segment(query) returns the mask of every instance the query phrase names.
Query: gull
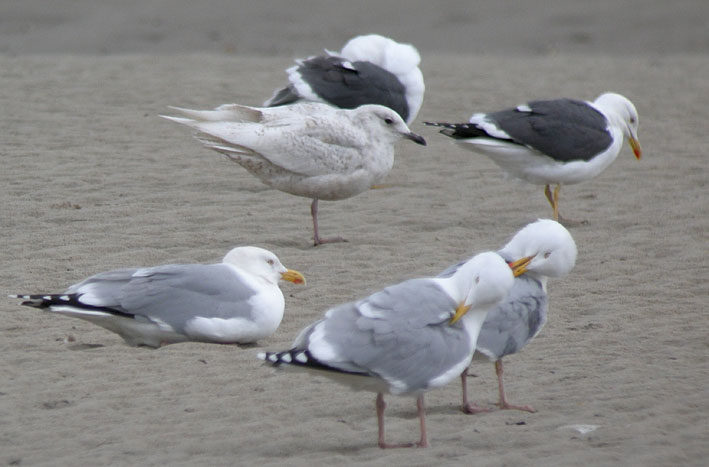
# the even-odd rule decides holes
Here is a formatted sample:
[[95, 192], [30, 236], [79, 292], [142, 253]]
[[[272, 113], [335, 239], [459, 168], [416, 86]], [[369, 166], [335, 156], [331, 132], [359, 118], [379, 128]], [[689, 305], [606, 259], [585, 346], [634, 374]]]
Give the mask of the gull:
[[393, 168], [395, 143], [404, 137], [424, 146], [425, 140], [411, 131], [395, 111], [381, 105], [366, 105], [353, 109], [339, 109], [322, 103], [301, 103], [282, 107], [261, 108], [232, 104], [223, 105], [209, 112], [172, 107], [189, 118], [162, 116], [167, 119], [190, 127], [198, 131], [197, 138], [208, 148], [223, 154], [243, 167], [267, 185], [287, 193], [312, 199], [311, 208], [315, 245], [346, 240], [340, 237], [320, 238], [318, 224], [318, 200], [339, 200], [352, 197], [369, 189], [380, 182]]
[[[498, 405], [500, 409], [513, 409], [535, 412], [531, 406], [512, 405], [506, 399], [503, 381], [503, 357], [519, 352], [537, 336], [547, 321], [548, 303], [547, 282], [550, 277], [556, 278], [567, 275], [574, 267], [577, 255], [577, 247], [570, 233], [558, 222], [547, 219], [541, 219], [527, 225], [517, 233], [513, 237], [497, 254], [513, 264], [516, 258], [532, 258], [528, 264], [516, 268], [514, 284], [500, 304], [489, 311], [480, 331], [473, 360], [488, 360], [494, 363], [498, 382], [499, 400]], [[474, 404], [469, 403], [467, 393], [467, 367], [461, 375], [463, 399], [462, 410], [471, 414], [489, 411]], [[446, 276], [455, 271], [458, 265], [444, 271], [441, 275]]]
[[[560, 220], [558, 201], [561, 185], [579, 183], [598, 176], [617, 158], [626, 137], [638, 161], [641, 157], [642, 151], [638, 138], [638, 114], [632, 102], [622, 95], [610, 92], [601, 94], [593, 103], [571, 99], [537, 100], [520, 106], [491, 113], [474, 113], [468, 123], [446, 123], [424, 122], [428, 125], [444, 127], [441, 133], [454, 139], [462, 147], [487, 156], [508, 174], [533, 184], [545, 185], [545, 195], [552, 207], [554, 220]], [[552, 193], [551, 184], [557, 184]]]
[[[470, 259], [449, 276], [413, 279], [383, 289], [363, 299], [338, 306], [327, 311], [322, 319], [305, 328], [295, 340], [291, 350], [261, 353], [257, 356], [271, 365], [304, 370], [334, 379], [353, 388], [377, 393], [375, 405], [378, 423], [378, 444], [380, 448], [428, 446], [425, 418], [424, 392], [442, 386], [459, 376], [471, 362], [478, 333], [488, 311], [504, 297], [513, 282], [513, 273], [510, 266], [497, 253], [485, 252]], [[416, 397], [420, 436], [418, 443], [398, 445], [386, 443], [384, 432], [384, 393]]]
[[253, 343], [274, 333], [282, 320], [284, 309], [284, 297], [278, 286], [279, 279], [299, 284], [306, 283], [303, 275], [298, 271], [286, 269], [273, 252], [257, 247], [234, 247], [218, 264], [174, 264], [143, 268], [126, 268], [99, 273], [71, 286], [63, 294], [10, 295], [24, 301], [20, 304], [59, 314], [83, 319], [120, 335], [128, 345], [156, 347], [179, 342], [192, 341], [229, 344]]
[[326, 50], [325, 54], [297, 60], [296, 65], [286, 70], [289, 82], [288, 86], [275, 91], [273, 96], [262, 104], [267, 107], [289, 104], [302, 100], [326, 103], [341, 108], [353, 108], [366, 104], [384, 105], [396, 111], [409, 126], [414, 121], [421, 107], [425, 90], [423, 76], [419, 68], [420, 56], [416, 48], [409, 44], [403, 44], [377, 34], [358, 36], [350, 40], [339, 53]]

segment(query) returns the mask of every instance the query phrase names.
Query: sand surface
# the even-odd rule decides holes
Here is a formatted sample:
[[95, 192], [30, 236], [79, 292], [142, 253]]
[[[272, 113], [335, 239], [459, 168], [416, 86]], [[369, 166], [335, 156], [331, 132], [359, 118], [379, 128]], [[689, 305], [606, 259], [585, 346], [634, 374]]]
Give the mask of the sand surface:
[[[655, 23], [645, 10], [631, 16], [641, 2], [617, 2], [626, 16], [607, 18], [614, 26], [628, 25], [626, 48], [607, 50], [591, 26], [604, 23], [600, 13], [573, 1], [578, 10], [529, 14], [535, 26], [556, 15], [589, 20], [545, 29], [535, 45], [510, 18], [515, 47], [498, 48], [501, 28], [488, 32], [492, 53], [479, 46], [488, 36], [478, 32], [472, 49], [444, 47], [413, 8], [402, 14], [420, 29], [406, 30], [391, 6], [371, 6], [374, 19], [330, 11], [331, 24], [250, 5], [235, 22], [249, 25], [252, 43], [219, 39], [190, 42], [190, 28], [182, 30], [183, 47], [161, 50], [158, 42], [130, 34], [109, 35], [142, 7], [129, 1], [122, 15], [100, 16], [95, 8], [52, 14], [35, 0], [1, 5], [0, 111], [0, 293], [58, 292], [89, 275], [117, 267], [219, 260], [233, 245], [254, 244], [273, 250], [285, 265], [305, 273], [308, 286], [283, 285], [287, 313], [277, 333], [254, 348], [182, 343], [155, 350], [127, 347], [118, 336], [83, 322], [18, 307], [13, 299], [0, 299], [0, 465], [314, 465], [704, 465], [709, 452], [709, 348], [707, 306], [709, 207], [707, 161], [709, 46], [692, 21], [668, 23], [668, 19], [708, 17], [703, 2], [681, 2], [675, 8], [651, 1]], [[501, 412], [470, 416], [460, 413], [458, 382], [426, 395], [431, 449], [378, 450], [373, 393], [354, 393], [329, 381], [265, 368], [254, 358], [259, 349], [285, 349], [301, 328], [321, 316], [327, 308], [407, 278], [430, 275], [478, 250], [499, 248], [520, 226], [551, 213], [540, 187], [506, 180], [489, 160], [461, 151], [421, 120], [464, 120], [475, 110], [492, 110], [533, 98], [565, 96], [589, 99], [608, 89], [630, 96], [638, 108], [644, 158], [636, 162], [628, 145], [611, 168], [591, 182], [562, 188], [561, 212], [589, 223], [571, 229], [580, 250], [577, 266], [570, 276], [550, 283], [551, 318], [540, 336], [522, 353], [506, 360], [507, 390], [512, 402], [533, 404], [539, 413]], [[309, 200], [271, 190], [220, 155], [201, 148], [185, 129], [157, 117], [172, 105], [206, 109], [227, 102], [259, 105], [283, 80], [292, 57], [338, 48], [350, 35], [384, 29], [389, 21], [395, 38], [419, 45], [428, 92], [413, 130], [429, 139], [427, 148], [402, 141], [387, 187], [344, 201], [320, 204], [321, 233], [348, 237], [351, 242], [312, 248]], [[385, 426], [391, 442], [415, 440], [419, 434], [413, 399], [390, 397]], [[474, 364], [470, 396], [490, 407], [498, 395], [491, 364]], [[458, 39], [473, 16], [454, 15], [465, 2], [454, 2], [453, 13], [427, 8], [436, 26]], [[182, 4], [168, 15], [178, 24], [192, 24], [191, 10]], [[256, 41], [258, 21], [269, 26], [269, 34]], [[598, 427], [585, 435], [569, 427], [580, 424]], [[210, 11], [217, 25], [224, 21], [216, 2]], [[103, 33], [107, 48], [89, 49]], [[591, 36], [574, 43], [573, 31]], [[273, 35], [280, 20], [283, 37]], [[162, 2], [143, 2], [155, 10]]]

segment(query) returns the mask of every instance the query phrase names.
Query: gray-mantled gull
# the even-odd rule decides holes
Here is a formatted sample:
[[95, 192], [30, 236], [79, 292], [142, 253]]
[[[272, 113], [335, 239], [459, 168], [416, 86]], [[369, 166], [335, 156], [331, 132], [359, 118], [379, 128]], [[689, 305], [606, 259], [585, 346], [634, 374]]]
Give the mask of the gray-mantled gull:
[[385, 106], [367, 105], [352, 109], [340, 109], [321, 103], [301, 103], [282, 107], [260, 108], [231, 104], [223, 105], [212, 111], [203, 111], [174, 108], [190, 118], [163, 117], [198, 130], [197, 138], [208, 148], [223, 154], [246, 169], [265, 184], [284, 192], [313, 199], [311, 206], [315, 245], [344, 240], [340, 238], [323, 239], [319, 235], [317, 217], [318, 200], [341, 200], [360, 194], [381, 181], [393, 168], [395, 143], [404, 137], [425, 146], [425, 139], [411, 132], [397, 113]]
[[297, 65], [287, 69], [289, 86], [275, 91], [272, 97], [264, 103], [265, 107], [278, 106], [304, 100], [326, 103], [342, 108], [353, 108], [366, 104], [378, 104], [394, 109], [409, 125], [414, 121], [421, 107], [425, 90], [423, 76], [419, 68], [420, 56], [417, 50], [412, 45], [399, 43], [389, 38], [374, 34], [354, 37], [337, 53], [326, 50], [326, 54], [296, 61]]
[[428, 445], [425, 423], [424, 392], [446, 384], [458, 376], [470, 364], [478, 333], [487, 312], [501, 300], [513, 283], [513, 275], [510, 267], [497, 253], [485, 252], [474, 257], [448, 277], [412, 279], [386, 288], [363, 299], [338, 306], [327, 311], [324, 318], [308, 326], [299, 335], [289, 351], [260, 353], [258, 357], [273, 365], [309, 370], [348, 385], [355, 389], [377, 392], [378, 443], [381, 448], [415, 446], [411, 444], [399, 446], [386, 443], [384, 433], [384, 394], [416, 396], [420, 428], [420, 441], [414, 445], [424, 447]]
[[[556, 221], [542, 219], [528, 225], [519, 231], [498, 253], [514, 267], [514, 262], [519, 258], [533, 257], [530, 263], [515, 271], [516, 278], [512, 287], [503, 301], [488, 313], [477, 340], [474, 360], [485, 359], [494, 362], [498, 383], [499, 399], [498, 406], [502, 409], [515, 409], [533, 412], [533, 407], [511, 405], [506, 400], [503, 382], [503, 357], [519, 352], [539, 333], [546, 322], [548, 309], [547, 281], [549, 277], [561, 277], [567, 275], [574, 267], [578, 250], [569, 231]], [[463, 396], [462, 410], [467, 413], [476, 413], [488, 410], [468, 402], [467, 393], [467, 367], [461, 376]], [[454, 266], [440, 275], [446, 276], [456, 270]]]
[[[593, 102], [565, 99], [533, 101], [517, 107], [490, 113], [475, 113], [468, 122], [459, 124], [424, 122], [428, 125], [443, 127], [442, 133], [455, 139], [462, 147], [487, 156], [510, 175], [534, 184], [545, 185], [545, 194], [552, 207], [555, 221], [560, 219], [558, 201], [561, 184], [572, 184], [582, 182], [597, 176], [615, 160], [621, 150], [624, 138], [627, 137], [637, 159], [641, 159], [642, 151], [637, 137], [638, 127], [638, 114], [633, 104], [625, 97], [615, 93], [604, 93]], [[552, 193], [550, 184], [557, 184]]]
[[85, 320], [119, 334], [128, 345], [158, 347], [168, 344], [189, 341], [220, 343], [251, 343], [274, 334], [282, 319], [284, 311], [284, 297], [278, 286], [279, 279], [299, 284], [306, 282], [303, 275], [297, 271], [286, 269], [272, 252], [258, 247], [240, 247], [232, 249], [218, 264], [175, 264], [144, 268], [127, 268], [100, 273], [71, 286], [62, 294], [10, 295], [23, 300], [22, 304]]

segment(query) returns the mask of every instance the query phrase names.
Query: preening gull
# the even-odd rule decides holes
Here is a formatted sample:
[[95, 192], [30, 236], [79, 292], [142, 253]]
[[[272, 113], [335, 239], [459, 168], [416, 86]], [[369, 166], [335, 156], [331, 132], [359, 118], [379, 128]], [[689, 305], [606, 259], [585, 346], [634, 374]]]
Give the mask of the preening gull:
[[420, 428], [420, 439], [416, 446], [428, 447], [425, 423], [424, 392], [446, 384], [461, 374], [471, 361], [478, 332], [487, 312], [503, 298], [514, 281], [511, 267], [497, 253], [485, 252], [474, 257], [448, 277], [412, 279], [386, 288], [360, 300], [338, 306], [327, 311], [324, 318], [305, 328], [296, 339], [291, 349], [281, 352], [260, 353], [258, 357], [273, 365], [309, 370], [360, 390], [377, 392], [378, 443], [381, 448], [411, 446], [415, 444], [393, 445], [386, 443], [384, 433], [384, 393], [416, 397]]
[[[637, 159], [641, 158], [642, 152], [638, 137], [638, 114], [632, 102], [623, 96], [615, 93], [604, 93], [593, 102], [565, 99], [533, 101], [517, 107], [490, 113], [477, 113], [472, 116], [469, 123], [460, 124], [424, 122], [428, 125], [443, 127], [442, 133], [453, 138], [464, 148], [486, 155], [510, 175], [534, 184], [545, 185], [545, 194], [552, 207], [555, 221], [560, 219], [558, 201], [561, 184], [572, 184], [582, 182], [597, 176], [615, 160], [621, 150], [624, 138], [627, 137]], [[557, 184], [552, 193], [550, 184]]]
[[[527, 265], [516, 270], [514, 284], [501, 303], [489, 311], [478, 337], [474, 360], [487, 359], [494, 363], [498, 381], [499, 400], [498, 405], [501, 409], [515, 409], [533, 412], [533, 408], [527, 405], [523, 406], [511, 405], [506, 400], [503, 382], [503, 357], [519, 352], [539, 333], [546, 322], [548, 309], [547, 281], [549, 277], [561, 277], [567, 275], [574, 267], [577, 254], [577, 249], [574, 241], [567, 229], [557, 222], [546, 219], [541, 219], [522, 228], [497, 254], [513, 264], [517, 258], [534, 256]], [[461, 376], [463, 395], [462, 410], [467, 413], [476, 413], [488, 410], [468, 402], [467, 393], [467, 367]], [[441, 274], [446, 276], [456, 269], [453, 267]]]
[[374, 34], [355, 37], [346, 44], [340, 53], [325, 50], [326, 54], [296, 61], [297, 65], [286, 70], [289, 81], [288, 86], [275, 91], [274, 95], [264, 103], [265, 107], [278, 106], [304, 100], [326, 103], [342, 108], [353, 108], [366, 104], [378, 104], [394, 109], [409, 125], [414, 121], [421, 107], [425, 88], [422, 72], [419, 68], [420, 56], [417, 50], [412, 45], [399, 43], [389, 38]]
[[257, 247], [239, 247], [232, 249], [218, 264], [175, 264], [144, 268], [121, 269], [100, 273], [71, 286], [62, 294], [10, 295], [23, 300], [22, 304], [85, 320], [105, 328], [120, 335], [128, 345], [158, 347], [168, 344], [191, 341], [231, 344], [253, 343], [274, 333], [282, 320], [284, 309], [284, 297], [278, 286], [280, 279], [300, 284], [306, 281], [300, 272], [285, 268], [273, 252]]
[[163, 117], [198, 130], [197, 138], [208, 148], [223, 154], [246, 169], [265, 184], [284, 192], [313, 199], [311, 206], [315, 245], [328, 242], [344, 241], [342, 238], [320, 238], [318, 226], [318, 200], [341, 200], [360, 194], [381, 181], [393, 167], [395, 143], [404, 137], [422, 145], [427, 144], [422, 137], [411, 132], [399, 115], [389, 108], [377, 105], [367, 105], [352, 109], [339, 109], [322, 103], [301, 103], [282, 107], [260, 108], [231, 104], [223, 105], [212, 111], [200, 111], [172, 107], [190, 118]]

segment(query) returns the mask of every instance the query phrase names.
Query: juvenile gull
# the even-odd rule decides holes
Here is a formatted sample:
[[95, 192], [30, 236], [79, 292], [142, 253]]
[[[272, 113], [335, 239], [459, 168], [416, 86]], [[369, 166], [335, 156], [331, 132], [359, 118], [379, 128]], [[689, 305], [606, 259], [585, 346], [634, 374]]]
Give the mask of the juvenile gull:
[[208, 148], [223, 154], [246, 169], [265, 184], [284, 192], [313, 199], [311, 206], [315, 245], [345, 240], [341, 238], [321, 238], [318, 229], [318, 200], [341, 200], [360, 194], [379, 182], [389, 173], [393, 166], [395, 143], [404, 137], [422, 145], [427, 144], [423, 138], [411, 132], [399, 115], [389, 108], [377, 105], [365, 105], [352, 110], [340, 109], [322, 103], [301, 103], [282, 107], [260, 108], [231, 104], [223, 105], [212, 111], [203, 111], [173, 108], [190, 118], [163, 117], [198, 130], [197, 138]]
[[326, 50], [326, 54], [305, 59], [296, 60], [297, 65], [287, 69], [289, 84], [285, 87], [275, 91], [274, 95], [264, 103], [265, 107], [278, 106], [304, 100], [326, 103], [342, 108], [353, 108], [366, 104], [374, 104], [383, 105], [393, 109], [410, 125], [416, 117], [421, 107], [425, 88], [422, 72], [419, 68], [420, 56], [417, 50], [412, 45], [399, 43], [389, 38], [374, 34], [354, 37], [337, 53]]
[[[638, 114], [633, 104], [625, 97], [615, 93], [604, 93], [593, 102], [565, 99], [535, 101], [513, 108], [491, 113], [477, 113], [472, 116], [469, 123], [460, 124], [424, 122], [428, 125], [443, 127], [442, 133], [453, 138], [464, 148], [486, 155], [510, 175], [534, 184], [545, 185], [545, 194], [552, 207], [555, 221], [560, 219], [558, 201], [561, 184], [572, 184], [582, 182], [597, 176], [615, 160], [621, 150], [624, 137], [628, 139], [637, 159], [641, 159], [642, 151], [637, 137], [638, 125]], [[554, 191], [550, 189], [550, 184], [556, 184]]]
[[306, 282], [303, 275], [297, 271], [286, 269], [272, 252], [258, 247], [239, 247], [231, 250], [220, 263], [207, 265], [195, 264], [176, 264], [145, 268], [120, 269], [97, 274], [71, 286], [62, 294], [10, 295], [23, 300], [22, 304], [85, 320], [119, 334], [128, 345], [158, 347], [168, 344], [189, 341], [220, 343], [251, 343], [274, 334], [281, 321], [284, 311], [284, 297], [278, 286], [280, 279], [299, 284]]
[[[478, 337], [474, 360], [486, 358], [494, 363], [498, 382], [499, 399], [498, 406], [502, 409], [515, 409], [535, 412], [531, 406], [510, 405], [506, 400], [503, 382], [503, 357], [519, 352], [539, 333], [546, 322], [548, 309], [547, 281], [549, 277], [562, 277], [569, 273], [575, 265], [577, 250], [574, 240], [566, 228], [557, 222], [542, 219], [528, 225], [519, 231], [498, 253], [507, 261], [514, 263], [517, 258], [534, 256], [530, 263], [516, 270], [514, 284], [501, 303], [489, 311]], [[467, 391], [467, 367], [461, 376], [463, 396], [462, 410], [467, 413], [476, 413], [488, 410], [468, 402]], [[456, 265], [443, 272], [441, 276], [446, 276], [456, 270]]]
[[388, 287], [361, 300], [341, 305], [327, 311], [324, 318], [305, 328], [296, 339], [291, 349], [281, 352], [260, 353], [258, 357], [273, 365], [309, 370], [360, 390], [377, 392], [378, 443], [381, 448], [414, 446], [415, 444], [393, 445], [386, 443], [384, 433], [384, 393], [416, 397], [420, 428], [420, 440], [415, 445], [422, 447], [428, 446], [425, 422], [424, 392], [444, 385], [461, 374], [471, 361], [478, 333], [487, 312], [503, 298], [514, 281], [510, 266], [496, 253], [488, 252], [475, 256], [448, 277], [413, 279]]

